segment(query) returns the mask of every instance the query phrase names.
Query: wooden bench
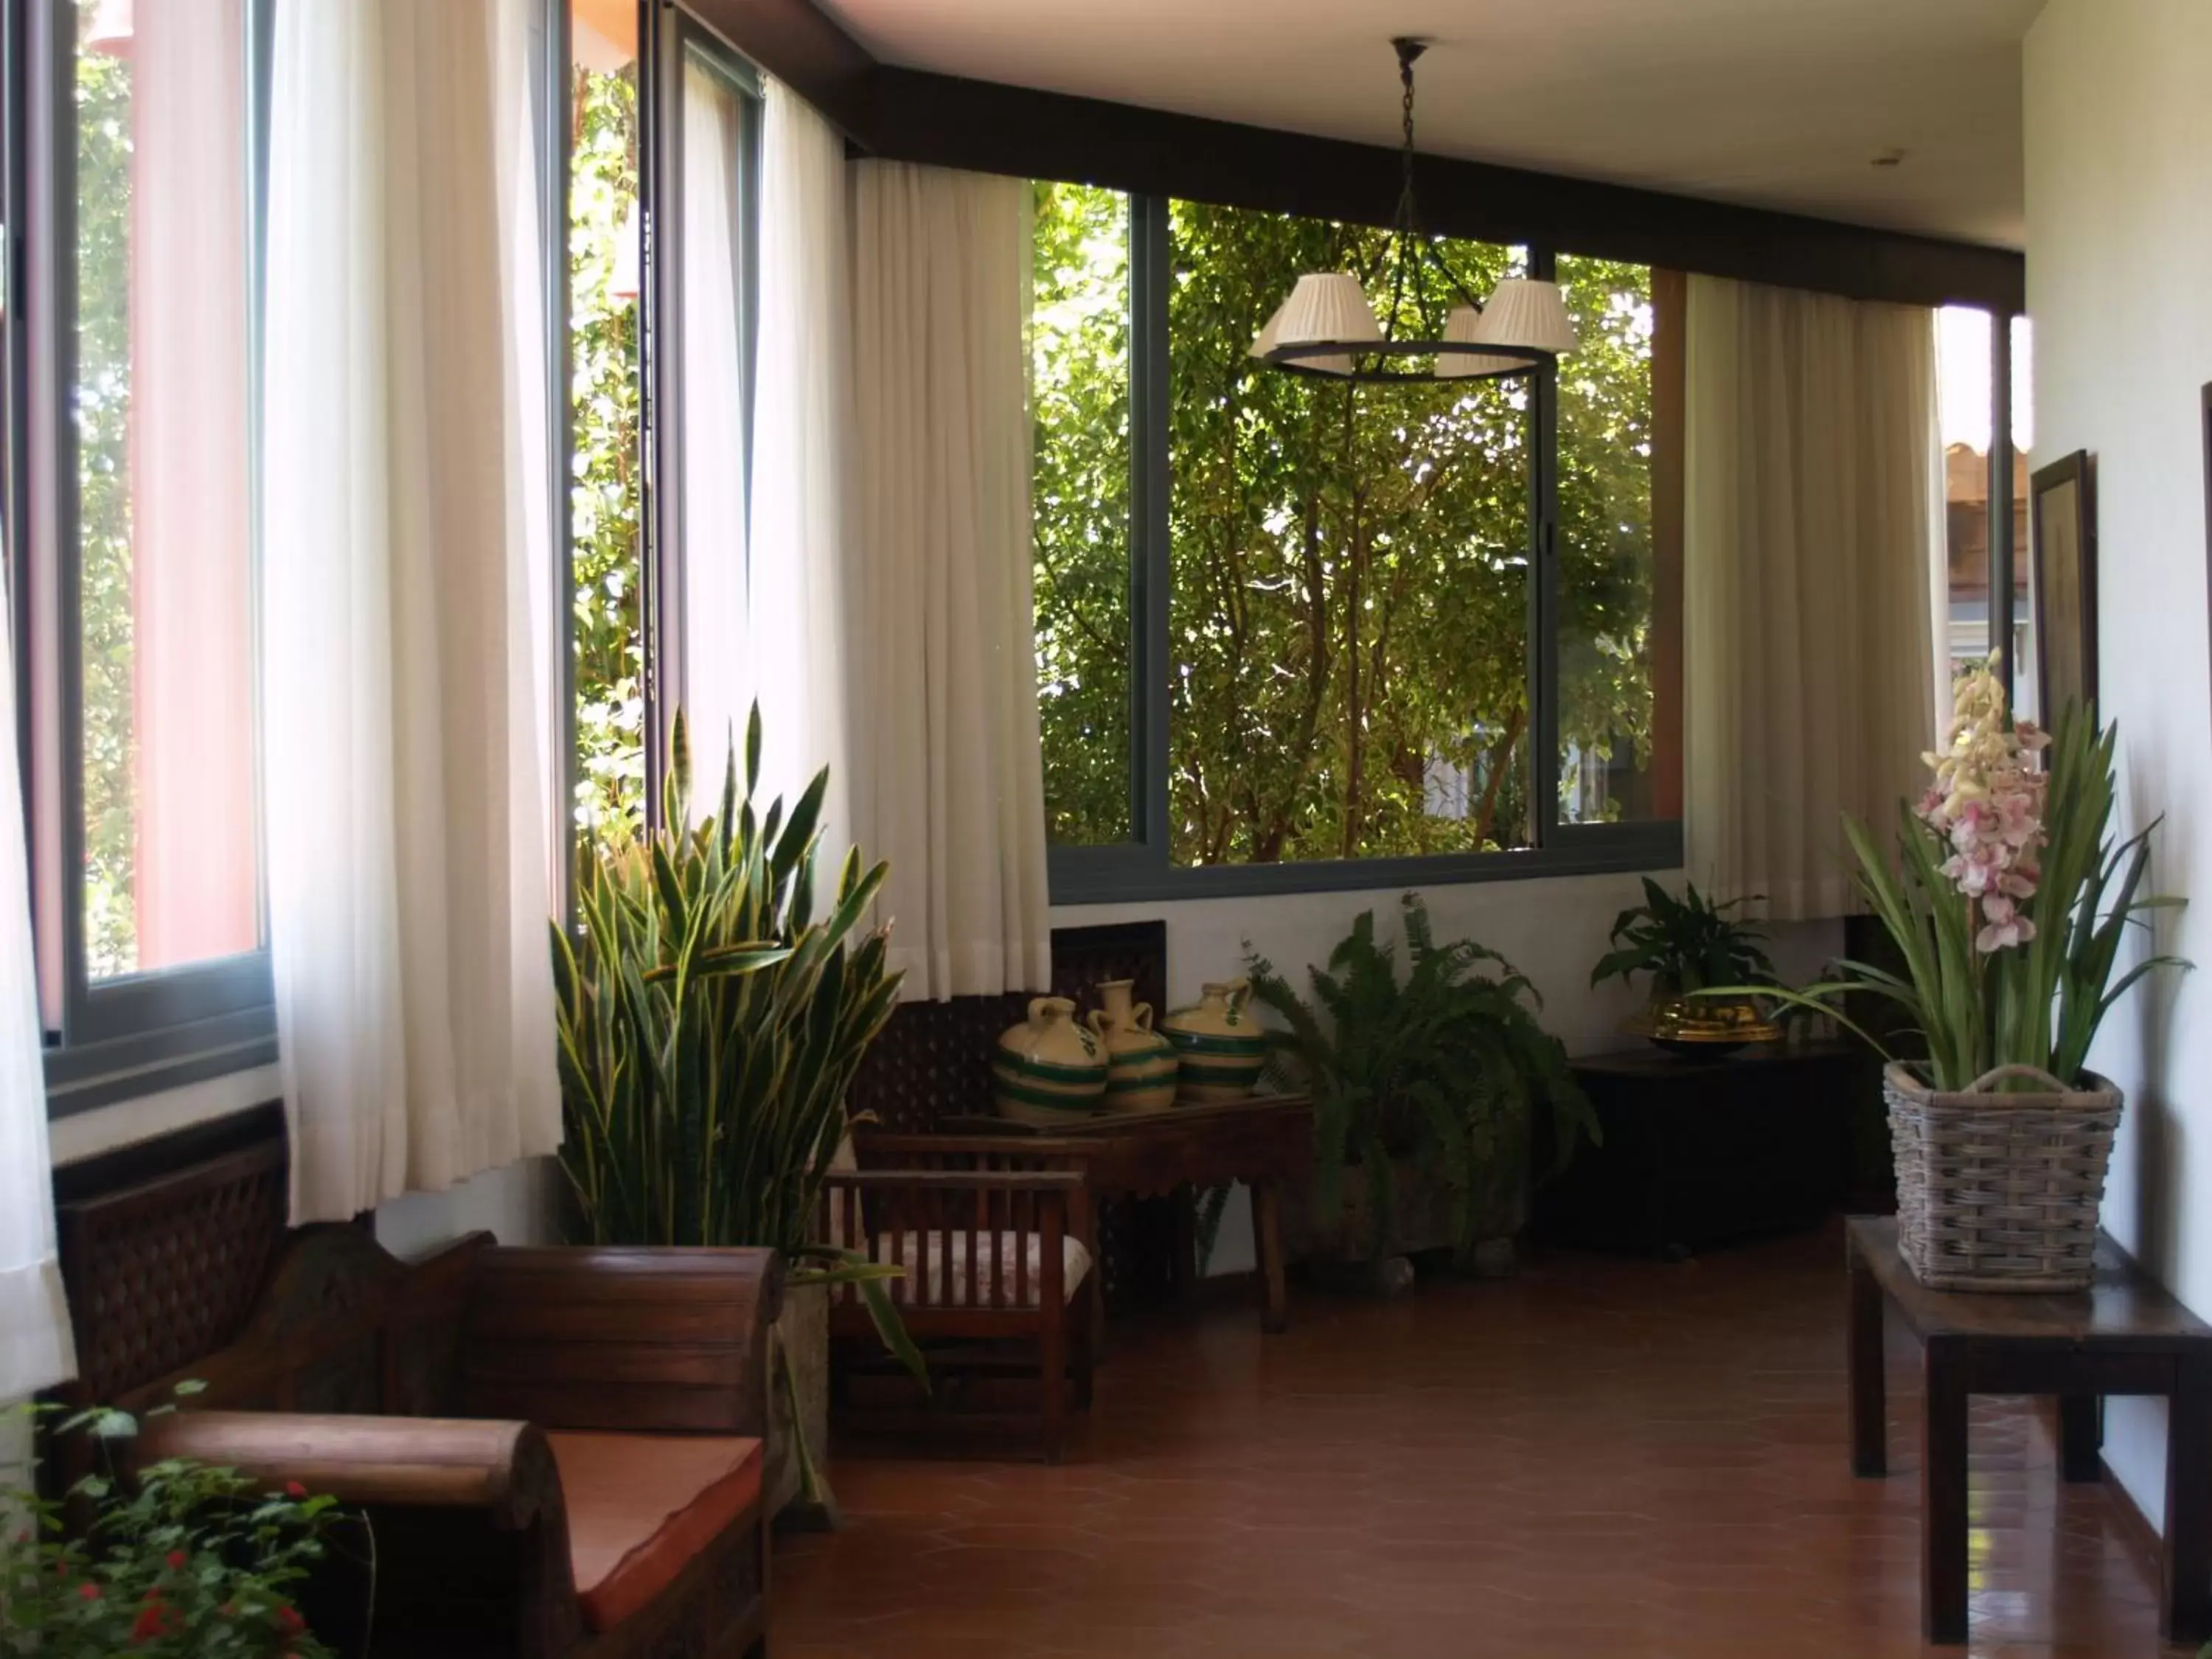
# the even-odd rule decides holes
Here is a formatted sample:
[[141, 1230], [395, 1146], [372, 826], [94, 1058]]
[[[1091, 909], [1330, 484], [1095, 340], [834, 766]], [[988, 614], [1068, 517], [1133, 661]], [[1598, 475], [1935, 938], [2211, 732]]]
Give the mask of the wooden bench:
[[1856, 1218], [1847, 1224], [1851, 1456], [1856, 1474], [1875, 1479], [1887, 1474], [1884, 1306], [1893, 1309], [1922, 1346], [1925, 1395], [1923, 1462], [1923, 1621], [1929, 1641], [1960, 1644], [1968, 1638], [1968, 1401], [1972, 1394], [2057, 1395], [2059, 1402], [2062, 1474], [2071, 1482], [2099, 1480], [2099, 1400], [2105, 1395], [2164, 1396], [2170, 1402], [2160, 1626], [2169, 1640], [2194, 1644], [2212, 1635], [2212, 1330], [2138, 1269], [2107, 1239], [2100, 1241], [2093, 1289], [2072, 1295], [1971, 1294], [1929, 1291], [1915, 1279], [1897, 1249], [1895, 1218]]
[[670, 1653], [749, 1654], [764, 1642], [769, 1558], [759, 1487], [768, 1416], [768, 1331], [781, 1305], [782, 1267], [766, 1250], [506, 1249], [476, 1234], [416, 1266], [400, 1264], [358, 1227], [324, 1225], [294, 1235], [265, 1292], [237, 1340], [113, 1401], [138, 1413], [170, 1401], [176, 1380], [205, 1384], [182, 1412], [145, 1419], [140, 1456], [186, 1456], [234, 1468], [272, 1486], [295, 1480], [364, 1514], [369, 1535], [339, 1557], [365, 1564], [373, 1540], [374, 1572], [338, 1568], [303, 1600], [317, 1634], [349, 1654], [514, 1656], [514, 1659], [635, 1659]]

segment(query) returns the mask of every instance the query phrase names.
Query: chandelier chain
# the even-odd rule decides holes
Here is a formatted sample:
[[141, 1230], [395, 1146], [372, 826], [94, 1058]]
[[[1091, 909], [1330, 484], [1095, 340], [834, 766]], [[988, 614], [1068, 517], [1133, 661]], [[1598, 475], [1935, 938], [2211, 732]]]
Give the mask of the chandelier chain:
[[[1429, 44], [1417, 36], [1393, 39], [1401, 84], [1401, 191], [1389, 237], [1378, 252], [1390, 268], [1387, 303], [1371, 307], [1374, 332], [1322, 327], [1310, 310], [1290, 315], [1301, 304], [1321, 307], [1320, 294], [1330, 294], [1327, 305], [1370, 310], [1370, 287], [1382, 274], [1379, 268], [1355, 276], [1345, 270], [1305, 274], [1251, 347], [1253, 355], [1288, 372], [1350, 383], [1444, 380], [1524, 373], [1555, 360], [1560, 349], [1571, 349], [1571, 330], [1560, 319], [1567, 346], [1467, 335], [1462, 325], [1486, 307], [1454, 268], [1443, 242], [1432, 242], [1422, 228], [1416, 193], [1415, 64]], [[1522, 287], [1547, 289], [1557, 309], [1556, 285], [1523, 281]], [[1352, 234], [1348, 245], [1357, 259], [1359, 239]]]

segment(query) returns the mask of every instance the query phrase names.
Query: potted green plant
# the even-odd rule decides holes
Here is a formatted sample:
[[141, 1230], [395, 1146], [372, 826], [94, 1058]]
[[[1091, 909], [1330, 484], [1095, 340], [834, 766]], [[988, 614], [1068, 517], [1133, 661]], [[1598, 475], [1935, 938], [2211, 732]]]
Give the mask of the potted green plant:
[[[1535, 988], [1500, 955], [1468, 939], [1439, 945], [1419, 895], [1402, 897], [1407, 968], [1401, 978], [1395, 947], [1376, 940], [1374, 912], [1362, 914], [1322, 967], [1309, 968], [1313, 1003], [1305, 1002], [1264, 957], [1249, 956], [1255, 1000], [1282, 1019], [1269, 1044], [1314, 1096], [1316, 1122], [1316, 1218], [1323, 1249], [1379, 1267], [1395, 1255], [1443, 1244], [1468, 1265], [1486, 1242], [1510, 1238], [1524, 1220], [1526, 1178], [1535, 1114], [1550, 1113], [1557, 1163], [1563, 1165], [1583, 1134], [1597, 1138], [1595, 1117], [1569, 1070], [1564, 1047], [1539, 1025]], [[1356, 1168], [1359, 1182], [1347, 1194], [1345, 1176]]]
[[1778, 1033], [1753, 996], [1736, 992], [1725, 998], [1700, 997], [1709, 988], [1777, 984], [1762, 930], [1753, 921], [1729, 914], [1754, 899], [1742, 896], [1716, 904], [1687, 882], [1679, 899], [1648, 875], [1642, 879], [1646, 902], [1621, 911], [1609, 933], [1613, 949], [1591, 969], [1592, 988], [1615, 975], [1629, 982], [1640, 972], [1650, 980], [1650, 1002], [1624, 1028], [1674, 1053], [1725, 1053], [1750, 1042], [1771, 1041]]
[[[234, 1471], [179, 1459], [159, 1461], [126, 1473], [117, 1452], [137, 1435], [137, 1421], [124, 1412], [101, 1408], [64, 1415], [54, 1407], [23, 1407], [33, 1417], [56, 1417], [55, 1433], [90, 1435], [99, 1450], [99, 1469], [77, 1480], [68, 1494], [80, 1526], [65, 1525], [63, 1504], [27, 1491], [0, 1491], [0, 1512], [9, 1522], [0, 1536], [0, 1656], [59, 1659], [106, 1659], [124, 1653], [154, 1659], [334, 1659], [333, 1650], [310, 1630], [297, 1600], [312, 1571], [328, 1553], [330, 1530], [339, 1518], [335, 1500], [295, 1486], [269, 1492]], [[186, 1382], [177, 1392], [196, 1394], [199, 1385]]]
[[[2076, 702], [2064, 709], [2054, 738], [2009, 714], [2004, 688], [1989, 666], [1976, 666], [1954, 685], [1954, 716], [1942, 753], [1927, 755], [1934, 781], [1918, 802], [1900, 802], [1895, 862], [1863, 823], [1845, 820], [1861, 890], [1903, 958], [1902, 973], [1846, 959], [1823, 982], [1779, 996], [1820, 1008], [1882, 1053], [1898, 1183], [1900, 1248], [1917, 1276], [1942, 1289], [2042, 1291], [2088, 1284], [2099, 1202], [2123, 1102], [2119, 1091], [2086, 1064], [2098, 1027], [2120, 999], [2150, 974], [2188, 963], [2153, 953], [2121, 970], [2122, 945], [2153, 909], [2179, 902], [2142, 892], [2155, 821], [2124, 841], [2112, 834], [2117, 731]], [[1853, 993], [1891, 1002], [1924, 1041], [1925, 1060], [1902, 1063], [1836, 1005]], [[1972, 1144], [1972, 1159], [1946, 1150]]]
[[674, 727], [660, 828], [647, 840], [599, 850], [580, 872], [575, 934], [556, 922], [552, 939], [566, 1135], [561, 1157], [573, 1194], [577, 1240], [587, 1243], [771, 1247], [786, 1258], [789, 1291], [776, 1349], [781, 1398], [767, 1482], [772, 1502], [821, 1494], [817, 1458], [826, 1436], [827, 1287], [857, 1282], [886, 1341], [919, 1378], [924, 1367], [880, 1281], [897, 1272], [814, 1237], [824, 1179], [847, 1130], [846, 1093], [865, 1052], [894, 1009], [899, 976], [887, 970], [885, 933], [860, 931], [888, 867], [864, 869], [858, 849], [848, 850], [826, 903], [817, 902], [817, 824], [830, 774], [818, 772], [787, 814], [781, 798], [756, 810], [763, 732], [757, 706], [747, 726], [742, 797], [735, 755], [729, 758], [717, 811], [694, 823], [688, 731], [680, 714]]

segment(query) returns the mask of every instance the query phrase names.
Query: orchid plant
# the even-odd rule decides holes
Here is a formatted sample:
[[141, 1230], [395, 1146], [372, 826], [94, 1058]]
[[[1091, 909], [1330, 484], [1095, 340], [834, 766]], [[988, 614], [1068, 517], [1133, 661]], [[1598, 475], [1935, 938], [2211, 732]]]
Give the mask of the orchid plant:
[[1896, 944], [1906, 967], [1902, 975], [1849, 959], [1802, 993], [1757, 988], [1783, 1000], [1829, 1013], [1878, 1049], [1882, 1047], [1835, 1006], [1848, 994], [1876, 995], [1899, 1005], [1926, 1040], [1928, 1079], [1939, 1091], [1961, 1091], [1999, 1065], [2027, 1065], [2073, 1085], [2081, 1077], [2094, 1036], [2106, 1015], [2136, 982], [2160, 969], [2189, 966], [2172, 956], [2149, 955], [2112, 978], [2129, 927], [2146, 925], [2146, 912], [2180, 902], [2147, 896], [2142, 889], [2155, 822], [2122, 841], [2112, 833], [2117, 729], [2078, 704], [2068, 706], [2052, 734], [2011, 716], [2004, 688], [1990, 665], [1978, 665], [1959, 677], [1944, 750], [1924, 756], [1934, 779], [1917, 803], [1900, 802], [1899, 855], [1894, 864], [1862, 823], [1845, 819], [1862, 891]]
[[1945, 752], [1923, 754], [1936, 775], [1916, 813], [1952, 850], [1940, 872], [1980, 914], [1973, 945], [1981, 954], [2021, 946], [2034, 938], [2035, 928], [2022, 906], [2037, 890], [2039, 852], [2048, 840], [2044, 821], [2049, 777], [2037, 762], [2051, 739], [2030, 720], [2008, 720], [2005, 691], [1996, 674], [1984, 664], [1961, 675], [1954, 685], [1954, 715]]

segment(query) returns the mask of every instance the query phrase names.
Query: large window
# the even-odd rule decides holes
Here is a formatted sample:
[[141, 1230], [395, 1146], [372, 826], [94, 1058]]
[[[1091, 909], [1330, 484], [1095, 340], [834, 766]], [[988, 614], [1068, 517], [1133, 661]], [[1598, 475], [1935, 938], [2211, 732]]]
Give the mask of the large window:
[[[1374, 292], [1387, 289], [1387, 232], [1180, 203], [1171, 211], [1170, 367], [1171, 860], [1177, 865], [1250, 864], [1501, 849], [1528, 844], [1529, 386], [1526, 380], [1354, 387], [1255, 368], [1248, 344], [1304, 270], [1350, 269]], [[1457, 244], [1449, 252], [1462, 277], [1485, 290], [1516, 263], [1507, 249]], [[1442, 330], [1442, 295], [1423, 328]]]
[[641, 160], [636, 8], [575, 0], [571, 8], [569, 269], [572, 453], [569, 504], [574, 700], [577, 757], [574, 795], [577, 830], [585, 838], [634, 836], [643, 822], [646, 775], [645, 682], [646, 620], [642, 548]]
[[[653, 812], [658, 760], [686, 678], [724, 671], [744, 610], [762, 94], [756, 72], [684, 14], [654, 8], [642, 40], [634, 0], [569, 0], [570, 578], [575, 832], [585, 845], [635, 838]], [[657, 239], [649, 228], [657, 200], [671, 228]]]
[[26, 683], [41, 1002], [56, 1059], [49, 1072], [61, 1103], [94, 1103], [87, 1079], [187, 1059], [204, 1071], [268, 1057], [270, 1024], [258, 860], [252, 486], [259, 128], [267, 0], [210, 0], [188, 8], [82, 1], [26, 9], [18, 133], [28, 140], [9, 168], [9, 211], [32, 256], [8, 326], [13, 380], [28, 396], [11, 410], [9, 544], [22, 550], [21, 656]]
[[1579, 337], [1578, 349], [1559, 368], [1558, 509], [1559, 813], [1562, 822], [1587, 824], [1680, 818], [1680, 329], [1661, 335], [1659, 316], [1681, 317], [1681, 278], [1639, 265], [1562, 254], [1557, 269]]
[[[1556, 262], [1583, 344], [1558, 373], [1472, 381], [1355, 387], [1278, 373], [1249, 356], [1248, 343], [1303, 270], [1344, 268], [1389, 292], [1384, 231], [1201, 204], [1134, 200], [1089, 186], [1037, 185], [1032, 357], [1037, 655], [1055, 896], [1071, 899], [1668, 862], [1679, 854], [1678, 589], [1679, 483], [1661, 387], [1679, 313], [1645, 267], [1573, 258]], [[1479, 291], [1534, 264], [1531, 250], [1453, 241], [1445, 258]], [[1403, 321], [1434, 331], [1443, 319], [1421, 314], [1408, 295]]]
[[[14, 26], [4, 84], [7, 240], [27, 257], [8, 295], [4, 571], [20, 677], [40, 974], [54, 1109], [64, 1112], [273, 1058], [274, 1018], [260, 886], [255, 542], [260, 270], [270, 48], [279, 0], [25, 0], [4, 8]], [[650, 815], [653, 760], [683, 684], [680, 633], [688, 608], [712, 622], [714, 596], [685, 593], [681, 542], [712, 543], [737, 594], [744, 584], [761, 97], [757, 76], [686, 13], [628, 0], [532, 0], [536, 131], [547, 247], [548, 352], [568, 364], [568, 395], [555, 415], [568, 465], [563, 617], [574, 818], [580, 838], [634, 836]]]
[[1034, 586], [1048, 831], [1054, 842], [1112, 845], [1131, 836], [1131, 648], [1130, 252], [1127, 200], [1119, 193], [1082, 186], [1040, 185], [1035, 194], [1036, 257], [1030, 340], [1036, 439], [1032, 486], [1036, 545]]
[[[1939, 422], [1945, 455], [1948, 602], [1943, 623], [1952, 675], [1987, 659], [1996, 640], [1993, 627], [1992, 577], [2000, 567], [2008, 569], [2012, 585], [2016, 659], [2032, 659], [2026, 633], [2029, 615], [2029, 569], [2026, 502], [2027, 473], [2025, 455], [2015, 448], [2009, 514], [1990, 512], [1993, 317], [1983, 309], [1948, 306], [1937, 313]], [[1993, 559], [1992, 524], [2002, 516], [2009, 523], [2010, 557]], [[1948, 711], [1948, 685], [1938, 688], [1939, 706]]]

